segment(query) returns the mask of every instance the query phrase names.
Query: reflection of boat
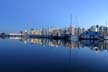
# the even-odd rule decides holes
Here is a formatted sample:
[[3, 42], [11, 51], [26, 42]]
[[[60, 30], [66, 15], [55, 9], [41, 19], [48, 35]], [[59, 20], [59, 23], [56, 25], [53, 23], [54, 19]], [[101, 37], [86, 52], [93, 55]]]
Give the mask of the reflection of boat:
[[1, 33], [0, 36], [0, 38], [4, 39], [9, 37], [9, 35], [5, 33]]
[[99, 41], [97, 40], [82, 40], [81, 42], [83, 47], [84, 46], [85, 48], [85, 46], [88, 47], [98, 47]]
[[45, 36], [37, 35], [29, 35], [29, 38], [43, 38]]

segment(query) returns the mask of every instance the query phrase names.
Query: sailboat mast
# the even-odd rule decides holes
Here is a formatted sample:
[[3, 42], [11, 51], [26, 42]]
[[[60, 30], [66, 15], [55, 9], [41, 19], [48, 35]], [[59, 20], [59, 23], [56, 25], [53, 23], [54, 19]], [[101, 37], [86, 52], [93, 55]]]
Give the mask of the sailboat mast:
[[107, 26], [107, 20], [106, 22], [106, 28]]
[[70, 16], [70, 26], [72, 26], [72, 13]]

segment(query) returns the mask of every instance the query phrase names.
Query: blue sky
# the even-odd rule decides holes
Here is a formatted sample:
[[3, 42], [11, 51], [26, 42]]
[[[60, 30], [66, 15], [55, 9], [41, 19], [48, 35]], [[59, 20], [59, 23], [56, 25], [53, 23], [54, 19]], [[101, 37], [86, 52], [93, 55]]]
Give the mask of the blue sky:
[[0, 0], [0, 32], [19, 32], [17, 31], [26, 29], [35, 28], [40, 28], [44, 27], [48, 28], [53, 26], [56, 27], [66, 27], [70, 25], [70, 14], [72, 14], [73, 22], [72, 24], [75, 26], [77, 25], [78, 26], [87, 28], [91, 26], [92, 25], [100, 24], [101, 25], [105, 25], [105, 24], [108, 19], [108, 0]]

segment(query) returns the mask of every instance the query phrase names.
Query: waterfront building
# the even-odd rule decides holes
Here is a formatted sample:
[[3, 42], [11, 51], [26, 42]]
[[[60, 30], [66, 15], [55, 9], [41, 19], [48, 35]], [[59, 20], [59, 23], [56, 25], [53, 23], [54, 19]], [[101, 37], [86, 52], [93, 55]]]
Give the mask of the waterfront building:
[[100, 26], [99, 31], [102, 37], [104, 34], [104, 26]]
[[48, 35], [48, 29], [42, 28], [41, 33], [41, 35], [45, 36]]
[[41, 35], [41, 31], [39, 30], [31, 30], [31, 34], [34, 35]]
[[90, 31], [97, 32], [98, 30], [96, 26], [94, 25], [88, 29]]
[[75, 30], [75, 34], [73, 34], [78, 36], [82, 33], [86, 31], [85, 30], [84, 28], [76, 27]]

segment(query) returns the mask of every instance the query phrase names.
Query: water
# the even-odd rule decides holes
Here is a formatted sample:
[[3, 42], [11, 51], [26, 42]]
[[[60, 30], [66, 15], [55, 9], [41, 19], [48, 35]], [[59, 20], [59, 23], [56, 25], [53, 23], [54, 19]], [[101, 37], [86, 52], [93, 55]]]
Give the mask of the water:
[[92, 72], [90, 71], [97, 72], [108, 72], [108, 45], [107, 41], [71, 41], [58, 40], [40, 39], [32, 39], [12, 38], [8, 39], [8, 38], [6, 39], [0, 39], [0, 72]]

